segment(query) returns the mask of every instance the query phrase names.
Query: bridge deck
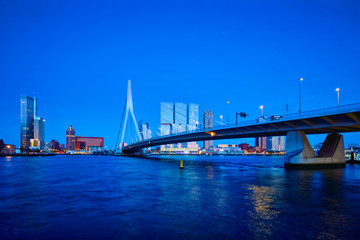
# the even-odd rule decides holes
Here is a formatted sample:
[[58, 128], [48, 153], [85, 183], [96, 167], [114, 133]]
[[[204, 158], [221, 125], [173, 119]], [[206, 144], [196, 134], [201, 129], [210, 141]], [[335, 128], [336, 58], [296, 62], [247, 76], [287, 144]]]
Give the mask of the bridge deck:
[[123, 148], [123, 153], [128, 153], [135, 152], [141, 149], [149, 147], [167, 144], [176, 143], [196, 141], [243, 138], [269, 136], [281, 136], [285, 135], [290, 131], [303, 131], [307, 134], [341, 133], [348, 132], [356, 132], [360, 131], [360, 104], [353, 104], [351, 105], [345, 105], [340, 107], [316, 110], [315, 111], [303, 112], [300, 118], [298, 114], [294, 115], [291, 115], [284, 119], [264, 122], [260, 123], [255, 120], [241, 122], [237, 124], [233, 123], [233, 124], [218, 126], [210, 129], [204, 129], [167, 135], [144, 140], [127, 146]]

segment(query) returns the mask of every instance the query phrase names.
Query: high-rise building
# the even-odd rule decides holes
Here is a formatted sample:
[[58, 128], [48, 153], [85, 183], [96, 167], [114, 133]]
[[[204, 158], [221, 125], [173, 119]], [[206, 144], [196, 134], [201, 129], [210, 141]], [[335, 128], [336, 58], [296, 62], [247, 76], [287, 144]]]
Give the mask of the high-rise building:
[[[187, 131], [193, 131], [199, 128], [200, 127], [199, 120], [199, 106], [198, 104], [190, 103], [187, 107]], [[186, 142], [184, 146], [190, 148], [196, 148], [198, 147], [197, 142], [188, 142], [186, 145]]]
[[41, 148], [39, 149], [44, 149], [45, 147], [45, 120], [41, 117], [34, 116], [34, 139], [39, 143], [37, 147]]
[[199, 105], [197, 104], [191, 103], [188, 105], [187, 118], [187, 131], [192, 131], [197, 129], [200, 127], [199, 120]]
[[34, 99], [28, 96], [21, 96], [21, 115], [20, 113], [21, 119], [21, 141], [20, 146], [24, 149], [29, 149], [30, 145], [30, 139], [34, 139]]
[[[212, 112], [208, 110], [207, 112], [206, 110], [203, 116], [203, 125], [204, 129], [209, 129], [213, 128], [213, 114]], [[213, 142], [212, 140], [208, 140], [203, 142], [203, 149], [207, 149], [213, 147]]]
[[271, 137], [266, 137], [266, 150], [269, 151], [284, 151], [285, 149], [285, 136], [273, 136]]
[[[259, 148], [261, 152], [267, 151], [266, 150], [266, 137], [256, 137], [255, 140], [255, 146]], [[255, 121], [258, 123], [262, 123], [267, 121], [267, 116], [261, 116]]]
[[28, 149], [29, 147], [33, 147], [37, 148], [44, 149], [45, 145], [45, 120], [41, 117], [37, 117], [37, 97], [32, 98], [27, 96], [21, 96], [21, 145], [24, 149]]
[[187, 129], [187, 105], [183, 103], [178, 103], [175, 103], [174, 112], [174, 123], [173, 128], [174, 126], [173, 132], [177, 133], [180, 132], [185, 132]]
[[[192, 103], [188, 105], [183, 103], [178, 103], [162, 102], [160, 106], [161, 110], [161, 117], [160, 115], [161, 121], [160, 126], [161, 136], [183, 132], [192, 130], [196, 130], [199, 125], [199, 105]], [[182, 143], [181, 146], [183, 148], [187, 148], [187, 143]], [[193, 146], [197, 145], [196, 141], [191, 143], [192, 147]], [[165, 148], [165, 146], [162, 147]]]
[[75, 128], [74, 130], [70, 124], [70, 126], [68, 130], [67, 128], [66, 135], [66, 149], [69, 150], [75, 150]]
[[37, 99], [38, 98], [34, 97], [34, 137], [31, 142], [32, 142], [31, 146], [34, 147], [42, 149], [46, 148], [45, 147], [45, 120], [41, 117], [37, 116]]
[[173, 129], [172, 129], [174, 122], [174, 104], [169, 102], [161, 102], [160, 107], [160, 126], [161, 136], [168, 135], [172, 133]]

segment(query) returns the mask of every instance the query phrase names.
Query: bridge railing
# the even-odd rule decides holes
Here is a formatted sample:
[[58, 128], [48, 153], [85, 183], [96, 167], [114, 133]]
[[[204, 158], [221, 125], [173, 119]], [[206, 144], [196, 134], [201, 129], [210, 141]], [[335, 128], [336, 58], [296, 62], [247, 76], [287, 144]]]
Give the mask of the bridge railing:
[[240, 127], [244, 126], [265, 124], [271, 122], [277, 122], [293, 120], [302, 119], [313, 117], [317, 117], [329, 115], [341, 114], [353, 112], [360, 111], [360, 103], [356, 103], [354, 104], [350, 104], [333, 107], [326, 108], [307, 111], [304, 111], [300, 113], [296, 113], [285, 115], [278, 115], [282, 118], [277, 120], [272, 120], [268, 119], [263, 121], [256, 119], [227, 124], [217, 125], [211, 128], [204, 128], [174, 133], [169, 133], [171, 134], [155, 137], [149, 138], [139, 142], [149, 141], [164, 138], [162, 137], [177, 136], [192, 133], [196, 133], [200, 132], [217, 130], [224, 129], [228, 129], [236, 127]]

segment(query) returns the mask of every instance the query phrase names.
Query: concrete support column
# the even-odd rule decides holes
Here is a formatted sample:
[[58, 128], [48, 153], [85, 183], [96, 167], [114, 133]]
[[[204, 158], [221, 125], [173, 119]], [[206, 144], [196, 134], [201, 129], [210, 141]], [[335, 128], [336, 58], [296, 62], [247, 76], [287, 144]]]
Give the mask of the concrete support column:
[[343, 136], [339, 134], [334, 133], [327, 136], [319, 153], [318, 156], [316, 156], [304, 132], [300, 131], [292, 131], [287, 133], [286, 145], [285, 168], [324, 168], [345, 167], [345, 158]]

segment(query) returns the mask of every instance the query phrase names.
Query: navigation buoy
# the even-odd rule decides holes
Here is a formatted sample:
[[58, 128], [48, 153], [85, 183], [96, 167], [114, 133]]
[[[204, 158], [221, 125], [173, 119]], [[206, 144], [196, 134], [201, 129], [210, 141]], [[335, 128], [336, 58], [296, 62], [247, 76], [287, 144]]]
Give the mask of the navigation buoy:
[[183, 160], [180, 160], [180, 169], [183, 169]]

